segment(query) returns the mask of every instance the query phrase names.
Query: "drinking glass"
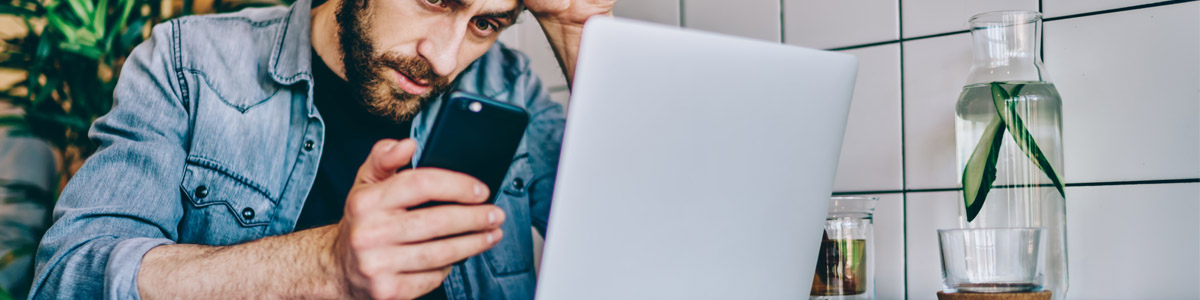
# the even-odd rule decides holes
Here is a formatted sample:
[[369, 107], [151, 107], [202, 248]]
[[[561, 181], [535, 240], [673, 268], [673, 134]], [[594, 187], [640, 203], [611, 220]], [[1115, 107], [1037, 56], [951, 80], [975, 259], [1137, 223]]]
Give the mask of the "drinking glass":
[[978, 229], [946, 229], [938, 230], [943, 274], [944, 292], [949, 293], [959, 292], [992, 293], [1033, 292], [1042, 291], [1044, 284], [1044, 272], [1045, 262], [1042, 254], [1046, 228], [980, 228]]

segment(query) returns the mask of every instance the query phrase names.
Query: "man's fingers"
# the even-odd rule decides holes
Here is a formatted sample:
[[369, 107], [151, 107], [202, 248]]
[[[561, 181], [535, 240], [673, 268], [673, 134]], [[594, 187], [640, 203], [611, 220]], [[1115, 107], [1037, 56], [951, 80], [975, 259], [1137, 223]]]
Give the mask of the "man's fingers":
[[396, 206], [407, 208], [423, 204], [430, 201], [451, 202], [465, 204], [477, 204], [485, 202], [489, 195], [488, 187], [475, 178], [465, 174], [436, 168], [419, 168], [404, 171], [382, 183], [385, 201], [392, 202], [385, 206]]
[[415, 299], [427, 294], [436, 288], [439, 287], [451, 270], [450, 266], [442, 269], [414, 272], [410, 272], [396, 273], [386, 272], [375, 275], [369, 285], [369, 294], [372, 299]]
[[484, 232], [480, 232], [416, 244], [383, 248], [360, 254], [364, 263], [371, 265], [367, 268], [382, 268], [393, 269], [397, 272], [411, 272], [440, 269], [451, 265], [457, 262], [486, 251], [496, 244], [503, 236], [502, 230], [498, 228]]
[[367, 159], [360, 168], [356, 176], [355, 184], [372, 183], [383, 181], [395, 174], [398, 169], [410, 163], [417, 146], [416, 142], [411, 139], [407, 139], [399, 141], [391, 139], [385, 139], [376, 143], [369, 154]]
[[451, 267], [440, 268], [442, 269], [417, 272], [404, 273], [399, 276], [403, 282], [399, 287], [401, 298], [413, 299], [427, 294], [439, 287], [451, 271]]
[[383, 246], [391, 244], [402, 244], [417, 243], [473, 232], [480, 232], [499, 227], [504, 221], [506, 216], [503, 210], [494, 205], [441, 205], [407, 212], [399, 211], [393, 213], [374, 215], [364, 220], [364, 232], [360, 233], [358, 242], [366, 244], [362, 246]]

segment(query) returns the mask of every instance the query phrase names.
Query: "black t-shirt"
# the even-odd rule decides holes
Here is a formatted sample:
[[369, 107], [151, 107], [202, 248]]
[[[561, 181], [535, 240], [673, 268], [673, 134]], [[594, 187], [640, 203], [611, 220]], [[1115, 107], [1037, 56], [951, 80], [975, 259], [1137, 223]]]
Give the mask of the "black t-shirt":
[[[375, 143], [385, 138], [402, 139], [409, 137], [412, 122], [398, 122], [372, 114], [357, 100], [353, 98], [349, 85], [325, 65], [314, 50], [312, 57], [314, 104], [324, 120], [325, 130], [323, 149], [314, 182], [297, 222], [296, 231], [334, 224], [342, 218], [346, 197], [354, 182], [358, 169], [365, 161]], [[419, 298], [424, 300], [447, 299], [444, 290], [439, 287], [429, 294]]]
[[365, 161], [375, 143], [383, 139], [403, 139], [409, 137], [411, 122], [398, 123], [389, 119], [371, 114], [358, 100], [353, 98], [349, 85], [328, 68], [313, 50], [312, 68], [313, 72], [313, 101], [324, 121], [325, 129], [323, 148], [314, 183], [299, 217], [295, 230], [298, 231], [337, 223], [342, 218], [345, 199], [354, 182], [358, 169]]

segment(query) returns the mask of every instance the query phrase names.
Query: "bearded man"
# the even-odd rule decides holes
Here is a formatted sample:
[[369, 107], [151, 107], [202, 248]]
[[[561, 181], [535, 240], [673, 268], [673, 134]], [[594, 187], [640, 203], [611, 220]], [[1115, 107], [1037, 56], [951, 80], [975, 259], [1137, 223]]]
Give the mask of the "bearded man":
[[[321, 3], [299, 0], [289, 7], [251, 9], [233, 14], [183, 17], [154, 27], [152, 37], [133, 51], [120, 74], [112, 111], [94, 123], [89, 136], [99, 147], [63, 190], [37, 254], [31, 299], [326, 298], [423, 299], [532, 299], [535, 283], [530, 226], [545, 232], [564, 123], [563, 107], [551, 101], [539, 79], [530, 71], [528, 58], [495, 42], [525, 8], [532, 12], [548, 37], [568, 79], [572, 79], [584, 22], [593, 15], [610, 15], [614, 0], [331, 0]], [[439, 96], [456, 89], [524, 107], [532, 117], [503, 187], [495, 192], [469, 175], [439, 169], [407, 167], [429, 129]], [[430, 201], [456, 203], [411, 210]], [[496, 204], [483, 204], [493, 194]]]

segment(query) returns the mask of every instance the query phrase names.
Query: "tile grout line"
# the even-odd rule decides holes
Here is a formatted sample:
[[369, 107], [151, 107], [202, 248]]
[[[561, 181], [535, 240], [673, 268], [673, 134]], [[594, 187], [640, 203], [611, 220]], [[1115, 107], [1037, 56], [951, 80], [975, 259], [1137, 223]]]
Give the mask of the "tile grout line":
[[1173, 0], [1169, 1], [1165, 1], [1145, 4], [1132, 6], [1101, 10], [1055, 17], [1048, 18], [1044, 18], [1044, 21], [1053, 21], [1078, 18], [1083, 17], [1106, 14], [1157, 7], [1200, 1], [1200, 0]]
[[[1043, 65], [1045, 62], [1044, 52], [1045, 46], [1045, 13], [1043, 4], [1043, 0], [1039, 0], [1038, 3], [1039, 6], [1038, 11], [1041, 16], [1043, 20], [1038, 29], [1039, 45], [1038, 49], [1039, 53], [1036, 54], [1035, 57], [1041, 58]], [[1040, 75], [1042, 71], [1039, 71], [1039, 79], [1043, 79], [1041, 75]]]
[[[904, 62], [904, 42], [898, 42], [898, 54], [900, 96], [900, 112], [901, 122], [900, 126], [901, 148], [901, 189], [907, 189], [906, 141], [905, 123], [905, 85]], [[907, 193], [901, 193], [902, 217], [902, 246], [903, 264], [902, 268], [903, 272], [903, 298], [908, 300], [909, 289], [908, 268], [908, 230], [907, 226], [908, 222], [907, 213]], [[903, 0], [897, 0], [897, 36], [903, 38]]]
[[779, 29], [780, 29], [779, 38], [779, 43], [786, 44], [785, 35], [785, 28], [784, 23], [785, 25], [784, 10], [784, 0], [779, 0], [779, 10], [780, 14], [779, 18], [780, 22]]
[[[1134, 10], [1179, 4], [1200, 1], [1200, 0], [1174, 0], [1124, 7], [1063, 16], [1048, 18], [1044, 18], [1042, 22], [1047, 22], [1072, 19], [1097, 15], [1116, 13]], [[827, 48], [826, 51], [839, 51], [892, 44], [946, 36], [958, 34], [968, 33], [970, 30], [959, 30], [957, 31], [946, 32], [893, 40], [883, 41], [833, 48]]]
[[684, 9], [684, 4], [685, 0], [678, 0], [679, 14], [679, 26], [682, 27], [686, 28], [685, 17], [684, 19], [685, 14]]
[[[1064, 184], [1067, 187], [1087, 187], [1110, 186], [1130, 186], [1147, 185], [1170, 184], [1200, 183], [1200, 178], [1180, 178], [1178, 179], [1144, 180], [1128, 181], [1081, 182]], [[831, 193], [835, 196], [864, 195], [869, 194], [892, 194], [923, 193], [942, 192], [961, 191], [963, 188], [956, 187], [954, 188], [934, 188], [914, 189], [892, 190], [879, 190], [847, 191], [837, 192]], [[993, 187], [999, 189], [1027, 187], [1023, 185], [1018, 186], [1010, 185], [1002, 185]], [[1041, 184], [1034, 186], [1051, 187], [1051, 184]]]

